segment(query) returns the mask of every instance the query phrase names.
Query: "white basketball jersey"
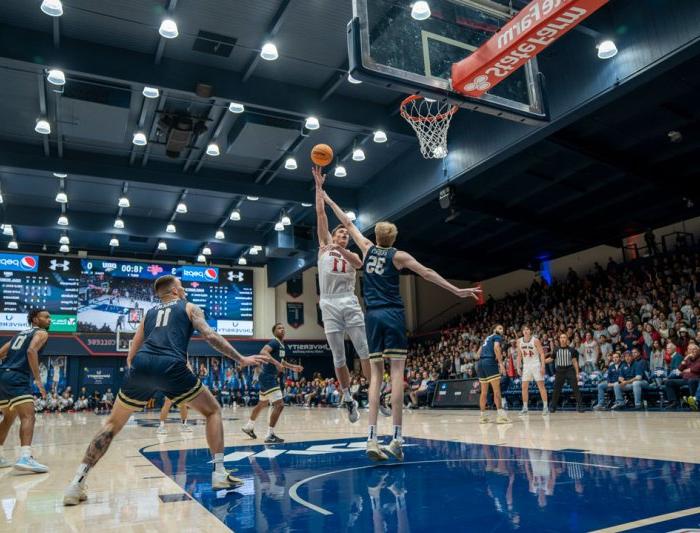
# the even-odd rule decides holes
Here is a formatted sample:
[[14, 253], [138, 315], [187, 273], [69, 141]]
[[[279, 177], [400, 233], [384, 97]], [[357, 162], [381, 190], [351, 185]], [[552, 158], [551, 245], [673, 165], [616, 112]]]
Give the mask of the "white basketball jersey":
[[320, 255], [318, 262], [319, 282], [321, 299], [325, 296], [331, 296], [345, 294], [355, 294], [356, 270], [348, 261], [344, 259], [340, 253], [335, 251], [330, 251]]
[[539, 362], [539, 355], [536, 348], [535, 343], [535, 338], [531, 337], [530, 341], [525, 342], [524, 337], [521, 337], [518, 342], [521, 351], [523, 355], [523, 363], [530, 363]]

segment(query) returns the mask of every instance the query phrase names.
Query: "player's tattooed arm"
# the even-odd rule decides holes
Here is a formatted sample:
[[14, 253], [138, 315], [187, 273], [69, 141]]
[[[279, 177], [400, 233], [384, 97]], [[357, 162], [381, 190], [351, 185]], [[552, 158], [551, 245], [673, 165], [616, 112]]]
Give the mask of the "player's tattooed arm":
[[332, 238], [329, 230], [328, 219], [325, 210], [325, 205], [322, 186], [325, 180], [325, 176], [318, 165], [313, 167], [312, 172], [316, 185], [315, 192], [315, 206], [317, 218], [317, 233], [319, 241], [319, 245], [322, 246], [332, 243]]
[[224, 338], [210, 327], [205, 318], [203, 311], [197, 306], [191, 303], [187, 303], [187, 310], [191, 321], [194, 327], [211, 347], [223, 355], [238, 362], [242, 366], [258, 365], [269, 361], [269, 357], [262, 354], [244, 357]]
[[38, 330], [34, 335], [27, 350], [27, 357], [29, 365], [35, 380], [35, 382], [42, 396], [45, 397], [46, 393], [42, 381], [39, 366], [39, 358], [38, 353], [46, 343], [48, 339], [48, 333], [44, 330]]
[[10, 347], [11, 341], [9, 341], [0, 347], [0, 360], [4, 359], [7, 355]]
[[114, 437], [114, 432], [109, 429], [103, 429], [93, 439], [87, 449], [82, 463], [86, 463], [89, 467], [93, 467], [105, 453], [109, 447]]
[[341, 223], [348, 231], [353, 240], [361, 250], [364, 255], [372, 245], [371, 241], [362, 235], [360, 231], [353, 223], [341, 208], [332, 200], [324, 190], [324, 199], [326, 204], [331, 208], [338, 219]]

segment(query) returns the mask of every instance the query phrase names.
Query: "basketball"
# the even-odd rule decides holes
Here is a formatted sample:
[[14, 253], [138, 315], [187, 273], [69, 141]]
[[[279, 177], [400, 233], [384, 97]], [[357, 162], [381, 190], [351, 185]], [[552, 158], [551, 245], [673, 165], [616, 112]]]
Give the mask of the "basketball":
[[326, 144], [317, 144], [312, 148], [311, 153], [311, 159], [314, 164], [318, 165], [323, 167], [328, 165], [332, 162], [334, 155], [332, 148]]

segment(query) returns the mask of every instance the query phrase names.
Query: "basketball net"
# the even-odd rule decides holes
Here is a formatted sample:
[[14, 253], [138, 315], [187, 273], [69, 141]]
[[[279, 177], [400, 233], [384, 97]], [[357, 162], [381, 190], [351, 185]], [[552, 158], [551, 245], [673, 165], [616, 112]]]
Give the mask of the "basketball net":
[[421, 153], [425, 159], [441, 159], [447, 156], [447, 135], [451, 120], [459, 107], [448, 102], [428, 99], [418, 95], [411, 95], [402, 101], [400, 108], [400, 114], [411, 126], [418, 137]]

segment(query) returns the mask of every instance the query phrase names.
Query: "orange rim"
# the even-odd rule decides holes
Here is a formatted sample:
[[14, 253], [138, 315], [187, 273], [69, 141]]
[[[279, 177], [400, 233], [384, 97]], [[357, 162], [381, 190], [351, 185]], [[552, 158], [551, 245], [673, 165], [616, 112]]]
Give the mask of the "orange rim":
[[414, 101], [422, 99], [426, 99], [422, 96], [418, 95], [410, 95], [401, 102], [400, 107], [400, 113], [403, 118], [408, 121], [419, 122], [433, 122], [442, 121], [454, 115], [458, 109], [458, 105], [452, 105], [448, 111], [431, 117], [417, 117], [409, 114], [405, 107], [405, 106]]

